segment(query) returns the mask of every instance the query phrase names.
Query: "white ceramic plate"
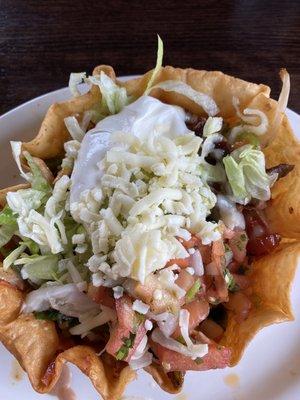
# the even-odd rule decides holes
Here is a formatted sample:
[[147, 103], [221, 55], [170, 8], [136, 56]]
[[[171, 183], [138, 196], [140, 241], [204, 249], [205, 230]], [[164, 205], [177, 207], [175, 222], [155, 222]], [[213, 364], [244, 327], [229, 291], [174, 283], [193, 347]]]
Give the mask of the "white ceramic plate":
[[[126, 391], [126, 399], [153, 400], [200, 400], [298, 400], [300, 395], [300, 270], [298, 269], [294, 283], [292, 299], [295, 316], [295, 321], [271, 326], [264, 329], [256, 336], [247, 349], [242, 360], [236, 368], [203, 372], [198, 373], [192, 372], [187, 373], [182, 394], [178, 396], [173, 396], [165, 393], [157, 386], [149, 375], [143, 372], [139, 373], [138, 380], [130, 384]], [[64, 100], [70, 97], [69, 89], [65, 88], [39, 97], [20, 106], [0, 117], [0, 187], [5, 187], [19, 182], [18, 173], [12, 158], [9, 144], [9, 140], [21, 140], [26, 141], [35, 136], [46, 111], [52, 103]], [[0, 400], [13, 400], [21, 398], [25, 400], [45, 400], [54, 398], [47, 395], [40, 395], [34, 392], [29, 383], [27, 376], [17, 367], [13, 358], [5, 348], [0, 346]], [[91, 383], [77, 368], [71, 367], [73, 374], [72, 386], [79, 400], [94, 400], [100, 399]], [[300, 139], [300, 116], [289, 109], [287, 113], [294, 130]]]

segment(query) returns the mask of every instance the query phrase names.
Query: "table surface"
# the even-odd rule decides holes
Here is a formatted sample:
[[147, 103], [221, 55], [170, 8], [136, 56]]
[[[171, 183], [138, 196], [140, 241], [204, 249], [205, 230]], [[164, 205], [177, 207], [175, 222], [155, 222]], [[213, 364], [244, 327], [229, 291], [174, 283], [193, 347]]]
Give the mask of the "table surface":
[[156, 33], [160, 33], [165, 45], [164, 64], [183, 67], [192, 67], [197, 69], [218, 70], [252, 81], [268, 84], [272, 89], [273, 97], [277, 98], [280, 87], [278, 72], [281, 67], [286, 67], [291, 74], [292, 86], [289, 107], [300, 113], [300, 18], [300, 0], [278, 1], [256, 0], [224, 1], [220, 0], [188, 1], [167, 0], [129, 1], [116, 0], [108, 1], [16, 0], [0, 0], [0, 115], [20, 104], [37, 96], [67, 85], [69, 73], [73, 71], [91, 71], [96, 64], [111, 64], [119, 75], [138, 74], [152, 68], [155, 62], [156, 42]]

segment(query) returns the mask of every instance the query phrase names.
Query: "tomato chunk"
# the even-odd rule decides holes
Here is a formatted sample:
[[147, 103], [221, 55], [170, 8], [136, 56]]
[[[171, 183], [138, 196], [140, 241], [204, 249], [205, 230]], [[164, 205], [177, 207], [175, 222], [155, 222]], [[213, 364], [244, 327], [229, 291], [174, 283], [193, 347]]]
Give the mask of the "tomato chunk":
[[[202, 300], [196, 300], [183, 306], [182, 308], [185, 309], [189, 311], [189, 332], [190, 332], [200, 324], [208, 315], [210, 310], [209, 305], [206, 301]], [[178, 326], [173, 334], [173, 337], [176, 338], [180, 336], [181, 334], [179, 326]]]
[[88, 288], [88, 290], [87, 295], [95, 302], [99, 304], [103, 304], [105, 306], [110, 308], [114, 308], [115, 306], [115, 299], [114, 301], [112, 290], [109, 288], [101, 286], [102, 287], [96, 287], [90, 284]]
[[234, 235], [229, 241], [229, 245], [232, 251], [234, 260], [238, 262], [243, 262], [245, 258], [247, 253], [246, 248], [248, 240], [246, 233], [243, 231], [236, 231]]
[[187, 292], [193, 285], [195, 281], [195, 277], [184, 270], [181, 270], [175, 282], [176, 284]]

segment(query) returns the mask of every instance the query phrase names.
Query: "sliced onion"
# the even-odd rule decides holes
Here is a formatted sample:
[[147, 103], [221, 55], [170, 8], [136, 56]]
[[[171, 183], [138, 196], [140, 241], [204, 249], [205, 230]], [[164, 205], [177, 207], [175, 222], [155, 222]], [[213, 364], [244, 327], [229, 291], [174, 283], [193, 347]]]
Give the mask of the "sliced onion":
[[144, 368], [152, 363], [153, 355], [148, 351], [146, 351], [141, 357], [137, 359], [133, 359], [133, 357], [131, 357], [129, 364], [132, 369], [135, 370], [141, 369]]
[[163, 333], [157, 328], [153, 331], [153, 332], [151, 336], [152, 340], [155, 342], [168, 349], [179, 353], [187, 357], [194, 359], [205, 356], [208, 352], [208, 346], [205, 344], [201, 344], [193, 345], [193, 348], [190, 349], [186, 346], [178, 342], [177, 340], [170, 338], [165, 337]]
[[290, 90], [290, 76], [286, 69], [283, 67], [280, 71], [280, 77], [282, 81], [282, 88], [278, 101], [278, 108], [281, 113], [285, 112], [288, 102]]
[[193, 343], [190, 337], [189, 336], [189, 319], [190, 315], [189, 311], [185, 309], [181, 309], [180, 311], [179, 322], [179, 326], [181, 334], [188, 348], [190, 349], [193, 347]]
[[86, 78], [86, 74], [85, 72], [81, 72], [79, 73], [72, 73], [70, 74], [69, 83], [69, 88], [73, 96], [76, 97], [81, 95], [80, 91], [79, 91], [77, 86], [81, 83], [84, 82], [82, 81]]
[[199, 92], [194, 89], [189, 85], [183, 82], [174, 80], [169, 80], [158, 83], [150, 89], [160, 89], [171, 92], [175, 92], [184, 96], [191, 100], [195, 103], [202, 107], [205, 112], [210, 116], [214, 116], [219, 113], [219, 109], [215, 101], [211, 97], [206, 94]]
[[64, 119], [64, 122], [72, 138], [72, 139], [76, 140], [80, 142], [82, 141], [85, 134], [83, 130], [80, 126], [77, 120], [74, 116], [69, 116]]
[[173, 314], [169, 313], [164, 313], [165, 315], [165, 319], [161, 321], [158, 321], [158, 326], [165, 336], [167, 337], [171, 336], [174, 332], [178, 324], [178, 317]]
[[190, 260], [191, 266], [195, 272], [195, 275], [200, 276], [204, 275], [204, 269], [202, 257], [200, 252], [198, 249], [190, 256]]
[[71, 260], [67, 260], [65, 265], [71, 278], [74, 283], [79, 283], [83, 282], [83, 280], [79, 272]]
[[94, 302], [85, 294], [81, 292], [75, 284], [68, 284], [64, 285], [54, 285], [42, 287], [36, 290], [31, 291], [27, 296], [23, 308], [23, 313], [30, 313], [34, 311], [44, 311], [53, 308], [68, 316], [78, 317], [89, 312], [95, 312], [99, 311], [99, 306]]
[[81, 335], [82, 337], [86, 336], [88, 332], [95, 328], [103, 325], [108, 322], [116, 319], [116, 312], [108, 307], [102, 306], [102, 310], [98, 315], [90, 317], [79, 324], [75, 326], [70, 329], [70, 333], [73, 335]]

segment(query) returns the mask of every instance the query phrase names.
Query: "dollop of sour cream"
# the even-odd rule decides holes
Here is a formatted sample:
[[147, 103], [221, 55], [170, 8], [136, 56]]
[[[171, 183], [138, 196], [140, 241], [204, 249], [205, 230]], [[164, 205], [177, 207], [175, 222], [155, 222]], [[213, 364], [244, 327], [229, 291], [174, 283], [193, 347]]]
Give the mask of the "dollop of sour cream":
[[185, 113], [182, 108], [165, 104], [155, 98], [148, 96], [143, 96], [123, 109], [120, 113], [107, 117], [99, 122], [95, 128], [86, 133], [82, 142], [74, 167], [71, 178], [72, 183], [71, 188], [70, 203], [77, 202], [82, 192], [97, 187], [103, 174], [98, 167], [101, 160], [103, 160], [108, 150], [117, 144], [112, 139], [112, 133], [119, 131], [125, 133], [130, 133], [142, 140], [145, 140], [151, 136], [164, 136], [171, 139], [192, 132], [186, 127], [185, 120]]

